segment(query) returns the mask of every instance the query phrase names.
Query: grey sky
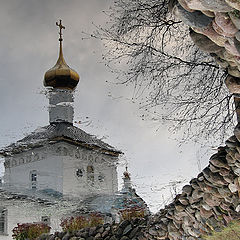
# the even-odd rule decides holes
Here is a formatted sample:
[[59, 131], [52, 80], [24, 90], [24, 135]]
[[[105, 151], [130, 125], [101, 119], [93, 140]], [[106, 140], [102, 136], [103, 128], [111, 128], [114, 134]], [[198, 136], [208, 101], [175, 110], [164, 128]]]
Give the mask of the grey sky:
[[[69, 66], [76, 70], [80, 76], [80, 81], [75, 94], [75, 121], [89, 120], [89, 124], [75, 125], [99, 137], [106, 137], [105, 141], [124, 151], [125, 155], [120, 162], [119, 174], [122, 174], [125, 160], [127, 160], [133, 183], [136, 187], [138, 193], [150, 204], [151, 210], [156, 211], [161, 204], [162, 196], [166, 191], [160, 191], [162, 187], [171, 180], [184, 179], [189, 180], [197, 174], [198, 170], [196, 156], [197, 149], [190, 144], [181, 149], [177, 148], [177, 143], [169, 139], [169, 134], [166, 130], [167, 126], [162, 126], [156, 132], [158, 126], [150, 122], [141, 120], [138, 107], [129, 100], [132, 95], [132, 89], [113, 84], [115, 76], [110, 73], [101, 61], [102, 46], [100, 42], [94, 39], [82, 40], [84, 36], [83, 32], [90, 32], [94, 30], [93, 21], [97, 24], [105, 24], [105, 15], [101, 12], [110, 6], [111, 0], [1, 0], [0, 17], [0, 29], [1, 33], [0, 42], [0, 123], [0, 145], [3, 146], [16, 141], [40, 126], [48, 125], [48, 100], [44, 94], [43, 79], [44, 73], [56, 63], [58, 52], [58, 35], [55, 23], [60, 17], [65, 25], [63, 46], [65, 59]], [[208, 157], [201, 163], [206, 166]], [[4, 170], [0, 169], [0, 174]]]

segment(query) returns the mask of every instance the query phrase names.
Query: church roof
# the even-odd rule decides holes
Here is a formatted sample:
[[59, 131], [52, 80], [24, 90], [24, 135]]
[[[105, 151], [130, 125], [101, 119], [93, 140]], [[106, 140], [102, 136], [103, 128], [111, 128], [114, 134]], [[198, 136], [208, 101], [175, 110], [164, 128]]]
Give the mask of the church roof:
[[6, 156], [18, 153], [29, 150], [34, 148], [41, 147], [49, 143], [51, 144], [62, 141], [68, 142], [72, 144], [79, 145], [90, 149], [99, 150], [106, 154], [114, 155], [117, 156], [123, 152], [118, 150], [94, 136], [87, 133], [81, 129], [74, 126], [68, 123], [59, 123], [53, 124], [43, 127], [39, 128], [27, 136], [20, 140], [0, 150], [0, 154]]

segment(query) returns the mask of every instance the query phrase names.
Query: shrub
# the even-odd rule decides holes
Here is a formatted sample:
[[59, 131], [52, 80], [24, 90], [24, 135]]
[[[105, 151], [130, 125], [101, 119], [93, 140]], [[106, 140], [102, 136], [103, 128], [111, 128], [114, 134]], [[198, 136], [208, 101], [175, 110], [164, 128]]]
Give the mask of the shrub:
[[227, 227], [223, 228], [220, 232], [215, 232], [217, 231], [212, 232], [211, 235], [205, 236], [203, 236], [203, 239], [208, 240], [239, 240], [240, 238], [240, 222], [239, 220], [237, 221], [232, 221]]
[[51, 228], [51, 227], [43, 223], [29, 223], [19, 224], [18, 222], [17, 227], [15, 227], [12, 231], [13, 233], [12, 238], [18, 240], [26, 240], [24, 239], [34, 240], [44, 233], [49, 233]]
[[123, 210], [120, 210], [119, 212], [121, 220], [121, 221], [126, 220], [130, 220], [134, 218], [141, 218], [145, 217], [145, 212], [143, 208], [137, 207], [130, 207], [132, 208], [127, 208]]
[[62, 220], [60, 226], [61, 226], [63, 231], [66, 232], [73, 232], [79, 230], [83, 228], [92, 227], [100, 225], [104, 223], [104, 219], [103, 218], [100, 214], [96, 213], [93, 213], [87, 216], [82, 216], [82, 215], [74, 217], [70, 217], [63, 219]]

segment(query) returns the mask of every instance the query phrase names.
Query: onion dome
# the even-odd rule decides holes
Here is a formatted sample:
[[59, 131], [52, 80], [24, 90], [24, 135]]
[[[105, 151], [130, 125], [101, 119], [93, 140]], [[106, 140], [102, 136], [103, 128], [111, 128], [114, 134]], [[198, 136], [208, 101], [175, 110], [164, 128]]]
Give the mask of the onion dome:
[[62, 29], [66, 29], [65, 28], [61, 23], [61, 19], [60, 22], [55, 24], [60, 27], [60, 33], [59, 31], [60, 36], [59, 40], [60, 44], [59, 56], [57, 61], [54, 67], [53, 67], [46, 72], [44, 78], [44, 86], [46, 87], [50, 87], [62, 89], [67, 89], [74, 90], [76, 87], [79, 81], [79, 76], [77, 72], [69, 67], [65, 61], [63, 56], [62, 43], [63, 39], [62, 38]]

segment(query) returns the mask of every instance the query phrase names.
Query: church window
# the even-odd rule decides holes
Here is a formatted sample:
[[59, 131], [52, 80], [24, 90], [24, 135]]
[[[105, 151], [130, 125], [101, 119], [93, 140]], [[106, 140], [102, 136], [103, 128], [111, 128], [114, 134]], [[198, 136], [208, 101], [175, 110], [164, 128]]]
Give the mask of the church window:
[[80, 157], [80, 151], [78, 150], [76, 150], [75, 155], [75, 156], [78, 160]]
[[83, 177], [83, 170], [81, 169], [77, 169], [76, 172], [76, 176], [79, 177]]
[[31, 155], [30, 155], [26, 157], [26, 162], [28, 163], [32, 161], [32, 159]]
[[3, 207], [0, 207], [0, 235], [6, 235], [7, 233], [7, 209]]
[[7, 169], [8, 168], [10, 167], [10, 161], [9, 160], [5, 160], [4, 165]]
[[30, 173], [31, 188], [34, 189], [38, 188], [37, 187], [37, 171], [36, 170], [32, 170]]
[[89, 182], [93, 187], [94, 183], [94, 170], [93, 166], [89, 165], [88, 167], [87, 165], [87, 178]]
[[24, 158], [20, 158], [19, 162], [20, 164], [24, 164]]
[[104, 176], [104, 175], [100, 173], [98, 177], [99, 182], [104, 182], [105, 177]]
[[12, 161], [12, 166], [16, 166], [17, 164], [17, 162], [14, 158]]
[[50, 225], [51, 221], [50, 223], [50, 216], [42, 216], [41, 218], [41, 222], [46, 223], [44, 224]]

